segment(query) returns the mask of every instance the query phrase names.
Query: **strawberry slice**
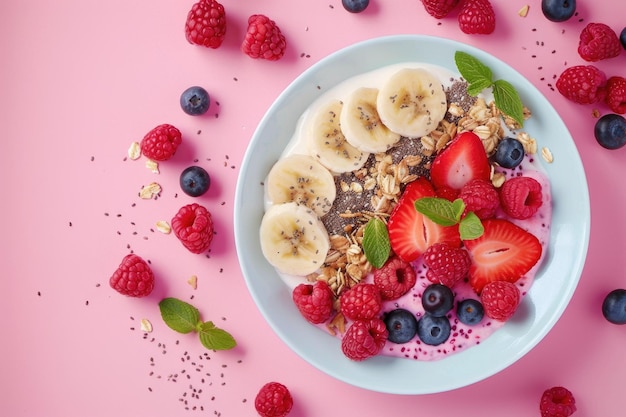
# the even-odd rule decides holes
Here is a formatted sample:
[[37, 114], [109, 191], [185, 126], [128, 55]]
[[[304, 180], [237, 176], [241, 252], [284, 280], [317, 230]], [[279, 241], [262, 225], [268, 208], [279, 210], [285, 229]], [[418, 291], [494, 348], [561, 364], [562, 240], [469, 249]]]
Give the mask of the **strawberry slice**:
[[457, 226], [441, 226], [433, 222], [415, 209], [414, 203], [419, 198], [436, 196], [432, 184], [426, 179], [421, 177], [407, 185], [395, 208], [392, 212], [388, 221], [388, 231], [392, 249], [396, 255], [406, 262], [414, 261], [424, 253], [426, 249], [435, 243], [446, 243], [454, 247], [459, 247], [461, 242]]
[[474, 179], [490, 180], [490, 165], [482, 142], [478, 136], [471, 132], [465, 132], [456, 136], [441, 153], [436, 156], [432, 163], [430, 175], [432, 183], [436, 189], [440, 189], [444, 187], [459, 190], [468, 182]]
[[472, 263], [469, 273], [469, 283], [478, 295], [487, 283], [494, 281], [506, 281], [514, 283], [531, 269], [540, 259], [542, 252], [542, 245], [534, 235], [505, 219], [489, 219], [482, 221], [484, 232], [482, 236], [476, 239], [464, 241], [465, 246], [469, 252]]

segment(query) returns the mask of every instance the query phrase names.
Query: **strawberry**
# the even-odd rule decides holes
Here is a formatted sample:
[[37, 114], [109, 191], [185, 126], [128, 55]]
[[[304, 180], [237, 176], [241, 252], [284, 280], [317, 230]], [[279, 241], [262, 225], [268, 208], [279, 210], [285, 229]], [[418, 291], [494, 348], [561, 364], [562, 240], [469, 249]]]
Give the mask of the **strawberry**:
[[542, 247], [540, 242], [535, 236], [505, 219], [487, 219], [482, 222], [484, 229], [483, 235], [476, 239], [463, 241], [469, 253], [472, 263], [469, 273], [469, 282], [476, 293], [480, 294], [487, 283], [501, 280], [511, 282], [515, 282], [532, 268], [540, 259], [542, 252]]
[[458, 18], [459, 26], [462, 31], [467, 34], [491, 34], [495, 29], [495, 24], [496, 20], [494, 10], [489, 0], [465, 0], [459, 13]]
[[432, 184], [426, 179], [421, 177], [407, 185], [395, 208], [392, 212], [388, 221], [388, 231], [392, 249], [396, 255], [406, 262], [414, 261], [424, 253], [426, 249], [436, 243], [447, 243], [452, 246], [460, 247], [460, 238], [457, 226], [441, 226], [433, 222], [415, 209], [414, 203], [418, 199], [424, 197], [434, 197], [435, 193]]
[[470, 181], [475, 179], [490, 180], [490, 165], [484, 147], [480, 138], [475, 134], [471, 132], [465, 132], [456, 136], [441, 153], [436, 156], [432, 163], [431, 170], [431, 179], [432, 183], [436, 189], [447, 187], [456, 190], [461, 190], [464, 185]]
[[460, 0], [422, 0], [424, 7], [428, 14], [438, 19], [441, 19], [445, 17], [456, 7]]

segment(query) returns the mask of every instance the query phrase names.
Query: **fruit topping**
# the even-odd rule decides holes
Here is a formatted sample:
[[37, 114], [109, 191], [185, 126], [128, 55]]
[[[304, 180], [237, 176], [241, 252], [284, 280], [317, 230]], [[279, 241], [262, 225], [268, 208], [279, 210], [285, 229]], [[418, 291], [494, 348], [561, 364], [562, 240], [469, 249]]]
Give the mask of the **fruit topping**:
[[573, 414], [576, 410], [575, 399], [572, 393], [567, 389], [561, 386], [557, 386], [545, 390], [540, 400], [540, 407], [541, 417], [567, 417]]
[[275, 22], [264, 15], [260, 14], [256, 14], [249, 17], [248, 22], [248, 26], [244, 41], [241, 46], [241, 50], [247, 55], [252, 58], [273, 61], [279, 60], [284, 55], [286, 48], [286, 41], [284, 36]]
[[423, 255], [423, 262], [428, 268], [426, 275], [427, 279], [434, 283], [438, 283], [451, 288], [459, 281], [466, 277], [470, 267], [471, 262], [468, 253], [464, 248], [454, 247], [444, 243], [438, 243], [429, 247]]
[[209, 249], [214, 233], [212, 218], [210, 212], [204, 207], [196, 203], [182, 206], [171, 221], [171, 226], [176, 236], [180, 241], [190, 252], [198, 254]]
[[388, 228], [391, 246], [395, 254], [405, 261], [410, 262], [415, 260], [425, 252], [427, 248], [436, 243], [447, 243], [456, 247], [460, 246], [460, 239], [457, 226], [440, 226], [415, 209], [415, 201], [423, 197], [431, 197], [435, 195], [434, 189], [428, 180], [421, 177], [407, 185], [396, 206], [389, 217]]
[[571, 18], [574, 14], [576, 10], [576, 0], [542, 0], [541, 5], [544, 16], [549, 20], [555, 22], [562, 22], [567, 20]]
[[379, 290], [383, 300], [395, 300], [408, 292], [415, 284], [417, 279], [415, 271], [411, 264], [398, 257], [393, 257], [387, 261], [383, 267], [374, 271], [373, 276], [373, 282]]
[[143, 297], [148, 295], [152, 292], [154, 285], [154, 275], [148, 263], [139, 256], [135, 254], [128, 254], [122, 260], [120, 264], [109, 280], [110, 286], [117, 291], [122, 294], [133, 297]]
[[503, 219], [488, 219], [483, 221], [484, 232], [482, 236], [476, 239], [463, 241], [469, 253], [472, 263], [469, 273], [469, 282], [476, 293], [480, 294], [487, 283], [494, 281], [505, 280], [511, 282], [515, 282], [530, 270], [540, 259], [542, 252], [542, 247], [537, 237], [507, 220]]
[[179, 180], [180, 187], [185, 194], [194, 197], [200, 196], [206, 193], [210, 187], [210, 177], [207, 171], [203, 168], [199, 166], [190, 166], [182, 171]]
[[597, 141], [600, 145], [607, 149], [611, 149], [612, 150], [622, 148], [626, 143], [626, 120], [623, 116], [616, 114], [606, 114], [596, 121], [594, 129], [594, 134]]
[[520, 292], [516, 285], [507, 281], [493, 281], [485, 285], [480, 295], [481, 302], [483, 306], [485, 313], [489, 318], [500, 321], [506, 321], [514, 314], [519, 304], [521, 296]]
[[618, 76], [612, 76], [607, 81], [607, 94], [605, 99], [607, 104], [614, 113], [622, 114], [626, 114], [626, 78]]
[[342, 4], [345, 10], [346, 10], [351, 13], [358, 13], [362, 12], [367, 8], [369, 4], [369, 0], [342, 0]]
[[474, 179], [490, 180], [490, 165], [486, 155], [484, 147], [479, 137], [475, 134], [471, 132], [465, 132], [458, 135], [449, 143], [447, 147], [436, 156], [432, 163], [431, 170], [431, 180], [436, 190], [443, 187], [459, 190], [468, 182]]
[[226, 31], [226, 20], [224, 7], [215, 0], [200, 0], [194, 4], [188, 14], [185, 26], [185, 32], [186, 38], [190, 43], [200, 45], [214, 49], [218, 48], [222, 43], [224, 39]]
[[425, 9], [427, 13], [436, 18], [441, 19], [447, 16], [458, 4], [460, 0], [421, 0]]
[[616, 33], [608, 25], [601, 23], [590, 23], [581, 31], [578, 49], [578, 53], [584, 60], [592, 62], [615, 57], [621, 53], [622, 49], [621, 45]]
[[622, 29], [622, 30], [620, 33], [620, 37], [619, 37], [621, 45], [622, 45], [623, 49], [626, 49], [626, 27]]
[[413, 339], [417, 333], [417, 320], [414, 314], [408, 310], [399, 308], [386, 313], [383, 318], [388, 332], [388, 341], [398, 344], [406, 343]]
[[448, 318], [444, 316], [442, 317], [437, 317], [427, 313], [418, 320], [417, 327], [417, 334], [419, 339], [425, 344], [435, 346], [442, 344], [450, 337], [451, 330], [451, 326]]
[[491, 34], [495, 29], [496, 19], [494, 10], [489, 0], [464, 0], [460, 11], [458, 17], [459, 26], [462, 31], [467, 34]]
[[602, 304], [602, 313], [606, 320], [614, 324], [626, 324], [626, 289], [615, 289], [608, 293]]
[[180, 131], [175, 127], [169, 124], [162, 124], [157, 126], [146, 134], [140, 143], [141, 150], [142, 154], [154, 161], [164, 161], [170, 159], [175, 153], [178, 147], [182, 142], [182, 136]]
[[478, 300], [470, 298], [460, 301], [457, 305], [456, 313], [458, 318], [461, 323], [471, 326], [478, 324], [483, 319], [484, 315], [484, 309], [482, 303]]
[[463, 186], [458, 196], [465, 204], [465, 214], [472, 211], [479, 219], [485, 219], [493, 217], [500, 206], [500, 201], [498, 193], [491, 181], [487, 181], [482, 179], [473, 179]]
[[382, 300], [381, 295], [378, 289], [375, 285], [361, 282], [357, 284], [345, 292], [340, 297], [341, 311], [346, 318], [353, 320], [367, 320], [378, 316], [382, 306]]
[[580, 104], [592, 104], [604, 99], [606, 93], [605, 88], [607, 79], [605, 73], [593, 65], [579, 65], [565, 69], [557, 80], [556, 85], [559, 92], [565, 97], [570, 100]]
[[255, 398], [255, 408], [261, 417], [284, 417], [288, 415], [293, 406], [293, 399], [287, 387], [281, 383], [275, 382], [270, 382], [261, 387]]
[[300, 312], [306, 320], [314, 324], [322, 323], [329, 319], [333, 310], [334, 295], [328, 283], [320, 280], [312, 284], [302, 283], [295, 287], [292, 293], [293, 301]]
[[441, 317], [446, 315], [453, 307], [454, 299], [454, 295], [450, 288], [441, 284], [431, 284], [425, 288], [422, 297], [422, 305], [425, 311], [434, 317]]
[[529, 177], [521, 176], [511, 178], [504, 182], [500, 190], [500, 199], [502, 207], [506, 214], [515, 219], [527, 219], [533, 216], [542, 205], [542, 186], [536, 179]]
[[525, 154], [523, 144], [517, 139], [510, 137], [506, 137], [500, 141], [493, 156], [495, 162], [500, 166], [504, 168], [511, 169], [516, 167], [523, 161]]
[[385, 323], [380, 319], [374, 318], [369, 320], [359, 320], [352, 323], [346, 331], [341, 342], [341, 349], [345, 356], [354, 361], [360, 361], [375, 356], [383, 349], [388, 337], [388, 332]]
[[183, 91], [180, 98], [180, 104], [183, 111], [189, 115], [202, 115], [208, 111], [210, 104], [210, 97], [208, 93], [204, 88], [197, 86], [192, 86]]

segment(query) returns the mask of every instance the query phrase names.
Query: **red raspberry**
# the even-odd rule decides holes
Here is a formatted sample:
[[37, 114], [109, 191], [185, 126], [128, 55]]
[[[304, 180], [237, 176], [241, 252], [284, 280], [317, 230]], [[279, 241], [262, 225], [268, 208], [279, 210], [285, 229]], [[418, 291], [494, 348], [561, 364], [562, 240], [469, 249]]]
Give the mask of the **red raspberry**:
[[459, 27], [465, 34], [491, 34], [495, 29], [495, 13], [489, 0], [465, 0], [458, 16]]
[[172, 157], [175, 153], [182, 140], [181, 132], [175, 127], [169, 124], [163, 124], [156, 127], [146, 134], [142, 140], [140, 145], [142, 154], [151, 159], [157, 161], [165, 161]]
[[485, 219], [493, 217], [500, 204], [498, 192], [490, 181], [479, 179], [474, 179], [463, 186], [459, 193], [458, 198], [462, 199], [466, 206], [464, 215], [470, 212], [473, 212], [481, 219]]
[[607, 104], [613, 112], [620, 114], [626, 114], [626, 78], [621, 77], [617, 76], [613, 76], [608, 79], [607, 84], [607, 93], [606, 100]]
[[471, 261], [468, 253], [465, 249], [453, 247], [444, 243], [436, 243], [428, 248], [424, 253], [423, 258], [424, 263], [428, 268], [426, 275], [427, 279], [434, 283], [439, 283], [451, 288], [459, 281], [467, 276], [471, 265]]
[[293, 404], [292, 396], [286, 386], [277, 382], [269, 382], [260, 389], [255, 398], [255, 408], [261, 417], [283, 417], [288, 415], [292, 408]]
[[192, 44], [196, 44], [215, 49], [221, 45], [224, 39], [226, 30], [226, 20], [224, 7], [215, 0], [201, 0], [194, 4], [188, 14], [185, 26], [185, 34], [188, 41]]
[[248, 22], [248, 27], [246, 35], [241, 47], [242, 51], [249, 56], [253, 58], [268, 59], [266, 60], [275, 61], [279, 59], [284, 55], [286, 47], [286, 42], [285, 38], [278, 27], [275, 22], [264, 15], [257, 14], [249, 17]]
[[322, 323], [329, 319], [333, 309], [333, 301], [334, 295], [329, 285], [324, 281], [318, 281], [314, 284], [308, 284], [302, 283], [295, 287], [292, 293], [293, 301], [300, 312], [306, 320], [314, 324]]
[[502, 321], [508, 320], [515, 312], [520, 301], [520, 292], [516, 285], [507, 281], [492, 281], [485, 285], [482, 290], [480, 296], [483, 307], [487, 316], [495, 320]]
[[388, 337], [388, 331], [384, 322], [381, 319], [375, 318], [368, 320], [359, 320], [354, 322], [347, 330], [342, 339], [341, 346], [344, 355], [350, 359], [356, 361], [361, 361], [376, 355], [381, 351], [385, 344]]
[[373, 279], [374, 283], [378, 288], [383, 300], [393, 300], [398, 298], [405, 294], [415, 285], [417, 277], [412, 265], [398, 257], [393, 257], [387, 261], [383, 267], [375, 271]]
[[112, 275], [109, 282], [111, 287], [120, 293], [128, 296], [137, 297], [143, 297], [148, 295], [152, 292], [154, 285], [154, 276], [149, 264], [136, 254], [128, 254], [123, 259], [116, 271]]
[[592, 62], [615, 57], [621, 53], [622, 47], [617, 35], [610, 27], [605, 24], [599, 23], [590, 23], [581, 31], [578, 49], [578, 53], [584, 60]]
[[572, 393], [564, 387], [557, 386], [547, 389], [543, 394], [541, 398], [540, 405], [541, 417], [567, 417], [571, 415], [576, 411], [575, 400]]
[[556, 86], [559, 92], [565, 97], [570, 100], [580, 104], [593, 104], [603, 99], [605, 95], [606, 75], [596, 67], [592, 65], [580, 65], [567, 68], [557, 79]]
[[460, 0], [422, 0], [424, 7], [428, 14], [438, 19], [444, 18], [456, 7]]
[[197, 254], [206, 251], [210, 246], [214, 232], [213, 224], [210, 212], [204, 207], [196, 203], [193, 203], [182, 207], [173, 218], [171, 224], [173, 230], [176, 236], [187, 249], [193, 253]]
[[511, 178], [504, 182], [500, 190], [500, 199], [502, 207], [506, 214], [515, 219], [527, 219], [533, 216], [542, 205], [542, 186], [535, 178], [521, 176]]
[[382, 298], [378, 287], [373, 284], [365, 283], [359, 283], [342, 294], [340, 298], [341, 311], [346, 318], [354, 320], [365, 320], [373, 318], [379, 313], [382, 307]]

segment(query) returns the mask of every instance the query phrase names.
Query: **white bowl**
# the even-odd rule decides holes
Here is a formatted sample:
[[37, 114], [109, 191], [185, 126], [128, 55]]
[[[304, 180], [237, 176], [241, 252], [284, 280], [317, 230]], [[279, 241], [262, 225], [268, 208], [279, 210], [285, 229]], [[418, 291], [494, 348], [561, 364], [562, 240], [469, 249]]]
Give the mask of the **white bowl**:
[[[379, 392], [402, 394], [423, 394], [441, 392], [466, 386], [484, 379], [508, 367], [527, 353], [550, 331], [568, 304], [580, 278], [588, 247], [590, 224], [590, 207], [586, 177], [577, 149], [564, 123], [546, 98], [524, 77], [505, 63], [474, 47], [446, 39], [416, 35], [402, 35], [373, 39], [353, 45], [330, 55], [308, 69], [289, 85], [268, 110], [254, 134], [245, 155], [236, 190], [234, 216], [235, 237], [238, 256], [249, 291], [265, 319], [282, 340], [303, 359], [329, 375], [352, 385]], [[309, 105], [325, 91], [351, 77], [388, 65], [405, 62], [423, 62], [441, 66], [455, 72], [454, 55], [455, 51], [464, 51], [476, 57], [493, 70], [494, 79], [505, 79], [516, 87], [523, 101], [533, 112], [533, 117], [525, 123], [524, 129], [538, 140], [540, 147], [547, 146], [554, 156], [554, 163], [544, 165], [551, 182], [554, 203], [550, 242], [546, 257], [524, 302], [523, 319], [507, 323], [481, 344], [440, 360], [420, 361], [380, 356], [359, 363], [347, 359], [341, 351], [340, 340], [309, 324], [302, 318], [291, 299], [291, 291], [262, 255], [258, 232], [264, 209], [263, 180], [293, 135], [299, 118]]]

